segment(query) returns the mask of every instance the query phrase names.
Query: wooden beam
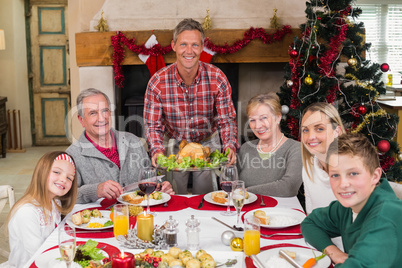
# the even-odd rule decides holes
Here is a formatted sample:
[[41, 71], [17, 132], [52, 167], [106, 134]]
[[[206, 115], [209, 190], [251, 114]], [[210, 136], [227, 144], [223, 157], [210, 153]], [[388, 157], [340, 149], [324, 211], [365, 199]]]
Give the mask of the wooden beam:
[[[249, 63], [272, 62], [289, 62], [288, 47], [293, 41], [294, 36], [300, 34], [300, 29], [295, 29], [281, 41], [266, 45], [260, 40], [254, 40], [247, 46], [235, 53], [231, 54], [218, 54], [213, 57], [212, 63]], [[111, 37], [117, 34], [114, 32], [87, 32], [85, 33], [76, 33], [76, 57], [78, 66], [104, 66], [113, 65], [113, 48], [111, 42]], [[231, 46], [235, 41], [243, 39], [244, 30], [214, 29], [206, 31], [205, 35], [216, 45], [223, 45], [226, 43]], [[153, 31], [129, 31], [124, 33], [127, 38], [135, 38], [135, 44], [139, 45], [144, 44], [151, 35]], [[157, 37], [158, 42], [164, 47], [170, 44], [172, 39], [172, 30], [155, 30], [154, 32]], [[125, 57], [122, 65], [138, 65], [143, 64], [136, 53], [132, 52], [125, 46]], [[164, 55], [164, 59], [166, 63], [172, 63], [176, 61], [176, 57], [174, 51]]]

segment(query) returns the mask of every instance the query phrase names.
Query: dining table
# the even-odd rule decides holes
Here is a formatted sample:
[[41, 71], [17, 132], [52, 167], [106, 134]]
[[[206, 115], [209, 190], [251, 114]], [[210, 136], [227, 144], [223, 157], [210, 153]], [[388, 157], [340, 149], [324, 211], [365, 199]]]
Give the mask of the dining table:
[[[213, 256], [216, 261], [221, 263], [225, 262], [229, 259], [237, 259], [237, 264], [230, 267], [254, 267], [252, 260], [246, 256], [240, 251], [233, 251], [229, 245], [223, 243], [221, 236], [226, 231], [232, 231], [236, 237], [243, 238], [243, 231], [234, 231], [217, 221], [211, 218], [214, 217], [230, 226], [237, 224], [237, 215], [225, 216], [220, 213], [227, 209], [226, 205], [215, 204], [204, 200], [204, 195], [171, 195], [168, 201], [150, 207], [151, 211], [155, 213], [154, 220], [154, 225], [161, 226], [168, 220], [170, 216], [178, 222], [177, 247], [183, 250], [187, 248], [187, 243], [186, 222], [192, 215], [200, 222], [199, 229], [200, 244], [198, 248], [203, 249]], [[305, 240], [302, 235], [297, 235], [300, 231], [300, 224], [284, 228], [277, 228], [273, 229], [261, 227], [261, 234], [266, 235], [280, 233], [282, 234], [269, 237], [261, 237], [260, 242], [261, 252], [269, 249], [285, 247], [301, 247], [310, 249], [311, 247]], [[304, 214], [303, 209], [297, 197], [279, 197], [254, 195], [258, 198], [249, 204], [245, 204], [241, 211], [242, 220], [256, 209], [274, 208], [278, 210], [293, 210]], [[77, 229], [77, 244], [84, 243], [90, 239], [94, 240], [111, 248], [126, 252], [136, 254], [144, 251], [144, 249], [126, 247], [113, 236], [113, 228], [101, 231], [83, 230]], [[57, 227], [37, 250], [25, 267], [45, 267], [43, 259], [46, 253], [50, 250], [56, 250], [58, 245], [58, 234]], [[84, 209], [92, 209], [97, 208], [101, 210], [110, 209], [117, 200], [100, 199], [95, 202], [86, 204], [76, 204], [72, 212], [67, 215], [59, 225], [58, 227], [66, 225], [66, 220], [71, 218], [71, 215]], [[130, 222], [131, 228], [136, 228], [136, 217], [130, 217]], [[261, 206], [261, 198], [264, 202], [266, 206]], [[235, 210], [232, 205], [231, 210]], [[52, 263], [50, 259], [48, 263]]]

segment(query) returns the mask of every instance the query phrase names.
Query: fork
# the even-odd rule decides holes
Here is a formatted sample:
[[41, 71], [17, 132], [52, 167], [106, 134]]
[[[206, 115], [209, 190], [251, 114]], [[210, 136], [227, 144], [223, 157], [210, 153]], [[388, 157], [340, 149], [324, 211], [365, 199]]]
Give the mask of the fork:
[[298, 236], [303, 234], [301, 233], [274, 233], [269, 235], [263, 234], [259, 234], [263, 237], [270, 238], [268, 237], [279, 236]]
[[261, 201], [260, 206], [266, 206], [266, 204], [264, 202], [263, 197], [264, 196], [260, 195]]

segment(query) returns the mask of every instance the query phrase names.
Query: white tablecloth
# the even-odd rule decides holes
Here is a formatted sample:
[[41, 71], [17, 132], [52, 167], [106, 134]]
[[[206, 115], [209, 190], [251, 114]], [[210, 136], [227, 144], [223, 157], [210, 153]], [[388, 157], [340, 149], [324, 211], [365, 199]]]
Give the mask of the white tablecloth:
[[[236, 224], [237, 216], [224, 216], [219, 213], [222, 211], [198, 210], [190, 208], [171, 212], [158, 212], [154, 219], [154, 224], [161, 225], [172, 215], [179, 223], [178, 227], [179, 231], [178, 236], [178, 247], [182, 249], [186, 248], [187, 239], [185, 230], [186, 228], [185, 221], [193, 215], [200, 220], [200, 247], [208, 252], [212, 252], [218, 255], [223, 255], [225, 260], [233, 256], [243, 261], [239, 263], [234, 267], [245, 267], [244, 262], [244, 257], [242, 253], [232, 251], [229, 246], [224, 245], [221, 241], [221, 234], [229, 229], [221, 224], [211, 219], [211, 217], [215, 217], [225, 222], [230, 225]], [[29, 267], [36, 258], [45, 250], [58, 244], [57, 228], [41, 246], [30, 260], [26, 267]], [[303, 210], [300, 204], [296, 197], [286, 198], [272, 197], [279, 201], [275, 208], [290, 208]], [[260, 239], [261, 247], [271, 245], [282, 243], [289, 243], [304, 246], [308, 246], [304, 239], [279, 240], [265, 239]], [[142, 252], [142, 249], [130, 249], [121, 247], [118, 241], [114, 238], [101, 239], [97, 238], [94, 240], [112, 245], [117, 247], [121, 250], [126, 252], [137, 253]], [[75, 205], [74, 210], [66, 218], [70, 217], [71, 214], [86, 208], [100, 207], [100, 199], [96, 203], [80, 204]], [[242, 232], [235, 232], [236, 236], [243, 237]], [[85, 241], [89, 239], [77, 238], [77, 241]]]

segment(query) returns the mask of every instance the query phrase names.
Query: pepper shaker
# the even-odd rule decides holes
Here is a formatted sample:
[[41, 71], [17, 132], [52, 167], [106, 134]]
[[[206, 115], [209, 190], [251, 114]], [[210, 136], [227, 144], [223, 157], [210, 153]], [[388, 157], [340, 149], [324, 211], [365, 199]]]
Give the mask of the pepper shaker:
[[187, 226], [186, 230], [187, 234], [187, 248], [190, 250], [195, 250], [199, 249], [199, 238], [200, 228], [197, 227], [200, 225], [200, 221], [199, 220], [194, 218], [194, 215], [191, 215], [191, 218], [186, 221], [186, 226]]

